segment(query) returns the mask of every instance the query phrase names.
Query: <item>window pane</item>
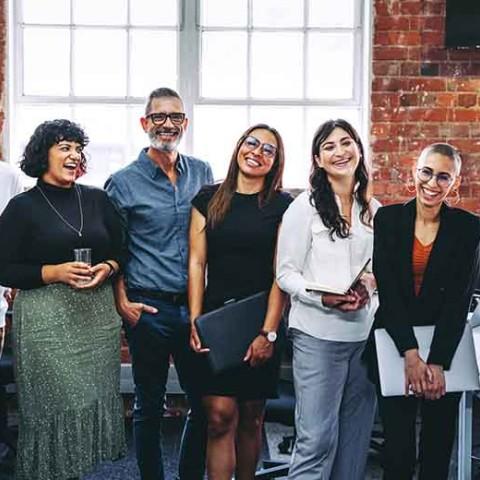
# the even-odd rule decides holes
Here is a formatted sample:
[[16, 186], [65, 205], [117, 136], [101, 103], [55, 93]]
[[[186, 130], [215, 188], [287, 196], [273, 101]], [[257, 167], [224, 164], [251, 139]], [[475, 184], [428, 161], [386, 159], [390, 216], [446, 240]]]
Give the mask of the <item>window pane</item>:
[[74, 31], [74, 94], [82, 96], [126, 96], [126, 31], [119, 30], [79, 29]]
[[252, 96], [256, 98], [299, 98], [303, 96], [303, 84], [302, 80], [303, 74], [303, 35], [299, 33], [263, 33], [252, 33], [252, 77], [251, 81], [252, 87]]
[[340, 33], [336, 34], [311, 32], [308, 37], [308, 62], [307, 85], [307, 98], [313, 98], [336, 99], [347, 99], [353, 97], [354, 74], [354, 50], [353, 33]]
[[354, 0], [343, 0], [327, 1], [309, 0], [309, 26], [316, 27], [354, 27], [355, 9]]
[[58, 28], [26, 27], [24, 30], [24, 79], [23, 94], [28, 95], [68, 95], [69, 91], [69, 81], [70, 73], [69, 66], [70, 34], [68, 28]]
[[194, 131], [194, 155], [203, 160], [207, 161], [212, 167], [215, 179], [223, 179], [226, 174], [232, 153], [238, 140], [247, 127], [247, 108], [238, 106], [195, 106]]
[[247, 0], [203, 0], [201, 6], [201, 24], [205, 26], [237, 26], [241, 27], [247, 25], [247, 13], [248, 4]]
[[120, 166], [125, 164], [125, 148], [127, 136], [126, 121], [126, 107], [121, 105], [107, 105], [77, 105], [74, 109], [74, 118], [85, 130], [90, 140], [90, 144], [86, 147], [87, 157], [87, 173], [82, 179], [82, 183], [93, 184], [93, 185], [102, 186], [109, 176], [115, 170]]
[[253, 0], [253, 25], [256, 27], [300, 27], [304, 25], [304, 0]]
[[[130, 94], [134, 96], [144, 97], [155, 88], [161, 86], [165, 86], [176, 89], [177, 85], [177, 33], [172, 31], [144, 30], [133, 30], [131, 33], [131, 61], [130, 68], [131, 90]], [[159, 61], [152, 61], [152, 52], [158, 52]]]
[[[9, 161], [16, 166], [20, 161], [25, 147], [36, 127], [44, 121], [62, 118], [72, 119], [72, 114], [71, 109], [68, 105], [47, 103], [49, 104], [43, 104], [27, 105], [17, 104], [10, 114], [10, 123], [16, 127], [10, 129], [10, 156]], [[30, 177], [25, 176], [24, 186], [33, 186], [36, 180]]]
[[361, 121], [360, 110], [359, 108], [343, 107], [337, 107], [334, 106], [330, 107], [311, 107], [307, 108], [306, 123], [306, 128], [305, 128], [308, 147], [310, 149], [314, 134], [318, 127], [324, 122], [328, 120], [341, 118], [346, 120], [352, 124], [362, 138], [363, 143], [366, 148], [368, 144], [367, 140], [363, 135]]
[[23, 23], [38, 23], [61, 24], [66, 24], [70, 23], [70, 2], [63, 0], [44, 0], [40, 1], [36, 0], [23, 0], [22, 5]]
[[251, 106], [251, 124], [262, 123], [266, 123], [278, 130], [283, 139], [285, 150], [285, 166], [283, 180], [284, 187], [305, 187], [308, 179], [309, 165], [309, 159], [305, 151], [307, 150], [304, 135], [304, 130], [303, 107], [291, 107]]
[[207, 32], [202, 35], [202, 55], [201, 96], [205, 97], [220, 98], [241, 98], [246, 96], [247, 92], [247, 37], [246, 33], [240, 32]]
[[74, 0], [73, 5], [73, 17], [74, 23], [79, 24], [106, 25], [114, 25], [125, 24], [127, 20], [127, 0]]
[[144, 25], [167, 26], [174, 26], [178, 24], [178, 0], [130, 0], [130, 20], [132, 25]]
[[144, 106], [132, 105], [127, 108], [127, 130], [130, 137], [130, 141], [127, 150], [127, 155], [126, 162], [129, 163], [138, 157], [141, 149], [148, 146], [149, 142], [147, 135], [144, 131], [140, 123], [140, 119], [144, 114]]

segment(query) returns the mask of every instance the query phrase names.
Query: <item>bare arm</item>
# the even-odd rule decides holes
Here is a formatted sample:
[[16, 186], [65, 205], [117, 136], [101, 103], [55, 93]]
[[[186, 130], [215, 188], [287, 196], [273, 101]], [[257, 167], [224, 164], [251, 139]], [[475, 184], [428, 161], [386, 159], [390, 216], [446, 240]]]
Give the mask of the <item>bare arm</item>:
[[194, 207], [192, 207], [189, 236], [189, 254], [188, 277], [188, 299], [190, 312], [191, 330], [190, 346], [198, 353], [205, 352], [209, 349], [203, 349], [195, 327], [194, 320], [202, 313], [204, 290], [205, 292], [205, 277], [207, 253], [207, 244], [205, 228], [206, 226], [206, 218]]

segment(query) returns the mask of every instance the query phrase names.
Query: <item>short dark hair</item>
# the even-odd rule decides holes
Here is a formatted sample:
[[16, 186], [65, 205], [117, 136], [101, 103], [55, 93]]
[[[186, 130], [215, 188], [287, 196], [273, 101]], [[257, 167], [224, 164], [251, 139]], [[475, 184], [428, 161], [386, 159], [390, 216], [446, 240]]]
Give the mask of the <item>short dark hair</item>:
[[456, 175], [459, 175], [461, 170], [462, 164], [462, 160], [461, 156], [459, 152], [454, 146], [447, 143], [436, 143], [429, 145], [423, 149], [417, 161], [423, 160], [431, 154], [435, 154], [436, 153], [447, 157], [451, 159], [455, 166]]
[[148, 115], [150, 112], [152, 103], [154, 99], [164, 97], [170, 97], [177, 98], [183, 105], [183, 101], [179, 94], [174, 90], [170, 88], [166, 87], [161, 87], [154, 90], [149, 94], [145, 107], [145, 115]]
[[[21, 170], [30, 177], [39, 178], [48, 170], [48, 152], [52, 146], [62, 141], [69, 141], [78, 143], [83, 148], [88, 144], [89, 140], [83, 129], [77, 124], [65, 119], [56, 119], [43, 122], [37, 126], [25, 148], [20, 164]], [[86, 157], [82, 151], [81, 158], [80, 167], [82, 171], [86, 171]]]

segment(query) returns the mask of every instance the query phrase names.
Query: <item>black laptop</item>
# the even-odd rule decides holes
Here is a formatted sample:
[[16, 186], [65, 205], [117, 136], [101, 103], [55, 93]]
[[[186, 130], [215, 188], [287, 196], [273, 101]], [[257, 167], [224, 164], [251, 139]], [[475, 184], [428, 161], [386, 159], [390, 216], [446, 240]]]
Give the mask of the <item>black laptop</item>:
[[195, 321], [197, 330], [203, 347], [211, 349], [207, 354], [209, 362], [214, 373], [219, 373], [230, 368], [236, 367], [241, 365], [250, 344], [259, 333], [263, 326], [268, 304], [268, 292], [262, 292], [237, 301], [230, 302], [221, 307], [200, 316]]

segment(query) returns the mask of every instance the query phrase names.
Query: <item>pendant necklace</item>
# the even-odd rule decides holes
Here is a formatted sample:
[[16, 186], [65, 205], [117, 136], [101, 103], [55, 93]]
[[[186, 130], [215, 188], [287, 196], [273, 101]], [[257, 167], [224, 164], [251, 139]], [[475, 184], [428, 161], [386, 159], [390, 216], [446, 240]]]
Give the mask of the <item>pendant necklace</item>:
[[50, 207], [56, 214], [64, 224], [74, 231], [80, 237], [82, 237], [82, 233], [84, 222], [83, 212], [80, 193], [78, 188], [76, 184], [74, 186], [75, 191], [77, 195], [78, 202], [80, 215], [80, 224], [79, 229], [76, 228], [67, 221], [54, 206], [43, 191], [37, 183], [36, 187], [39, 191]]

